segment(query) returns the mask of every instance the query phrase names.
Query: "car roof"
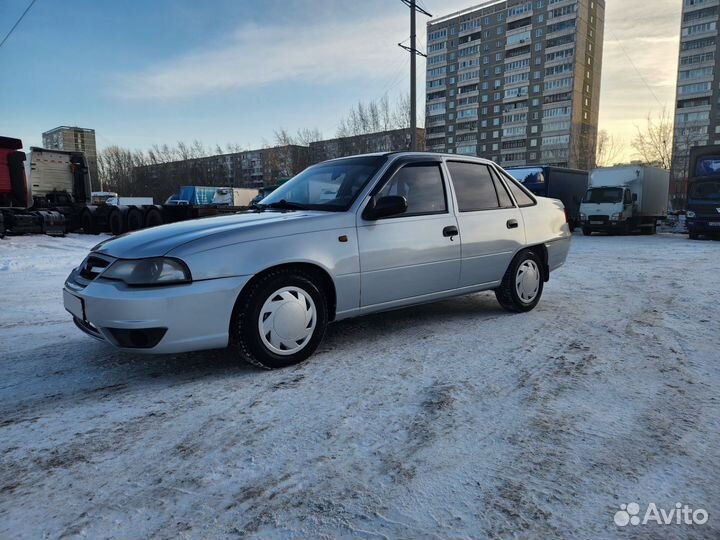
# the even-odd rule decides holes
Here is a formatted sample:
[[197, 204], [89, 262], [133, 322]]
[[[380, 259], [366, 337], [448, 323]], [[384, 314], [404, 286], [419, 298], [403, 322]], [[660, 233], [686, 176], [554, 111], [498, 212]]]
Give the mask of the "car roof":
[[325, 161], [324, 163], [362, 157], [379, 157], [383, 156], [395, 158], [406, 157], [423, 157], [442, 158], [455, 161], [463, 161], [487, 164], [495, 163], [490, 160], [474, 156], [458, 154], [442, 153], [419, 151], [393, 151], [389, 152], [382, 152], [359, 154], [330, 159]]

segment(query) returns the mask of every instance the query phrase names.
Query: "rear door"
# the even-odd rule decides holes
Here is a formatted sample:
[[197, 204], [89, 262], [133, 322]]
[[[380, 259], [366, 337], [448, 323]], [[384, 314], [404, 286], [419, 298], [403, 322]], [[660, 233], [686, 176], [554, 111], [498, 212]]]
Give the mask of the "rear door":
[[362, 218], [362, 210], [358, 217], [358, 237], [361, 272], [361, 305], [364, 307], [407, 299], [457, 288], [460, 272], [460, 243], [456, 233], [457, 223], [452, 207], [449, 188], [444, 177], [440, 159], [423, 159], [397, 163], [391, 168], [374, 191], [374, 197], [398, 195], [405, 197], [408, 204], [407, 211], [403, 214], [370, 221]]
[[525, 244], [525, 236], [521, 212], [515, 205], [502, 182], [498, 179], [492, 167], [481, 163], [448, 160], [446, 164], [452, 183], [456, 201], [458, 224], [461, 242], [461, 266], [460, 287], [484, 284], [501, 280], [515, 252]]

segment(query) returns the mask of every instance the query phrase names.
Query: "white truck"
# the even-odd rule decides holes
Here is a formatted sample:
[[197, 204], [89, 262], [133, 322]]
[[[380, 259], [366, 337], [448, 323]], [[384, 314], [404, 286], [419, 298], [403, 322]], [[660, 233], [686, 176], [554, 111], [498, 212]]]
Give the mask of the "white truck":
[[669, 171], [656, 167], [640, 165], [624, 165], [620, 166], [594, 169], [590, 176], [590, 186], [580, 206], [580, 217], [583, 233], [588, 236], [595, 232], [600, 232], [626, 234], [637, 231], [647, 234], [655, 234], [657, 220], [666, 218], [669, 192]]
[[251, 202], [258, 194], [258, 190], [249, 188], [229, 188], [218, 188], [213, 198], [212, 203], [214, 205], [236, 207], [245, 207], [249, 206]]

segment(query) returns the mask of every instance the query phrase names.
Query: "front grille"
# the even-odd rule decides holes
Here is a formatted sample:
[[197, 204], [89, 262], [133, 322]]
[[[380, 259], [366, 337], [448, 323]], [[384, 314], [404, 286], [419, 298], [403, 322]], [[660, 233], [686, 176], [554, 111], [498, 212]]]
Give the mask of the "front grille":
[[609, 221], [609, 216], [605, 215], [592, 215], [588, 217], [589, 221], [602, 221], [604, 222]]
[[79, 291], [85, 288], [94, 280], [109, 266], [115, 261], [115, 259], [104, 255], [90, 254], [82, 263], [70, 276], [65, 284], [72, 290]]
[[110, 265], [112, 261], [105, 258], [90, 254], [81, 265], [79, 269], [79, 275], [86, 280], [91, 281], [95, 279]]

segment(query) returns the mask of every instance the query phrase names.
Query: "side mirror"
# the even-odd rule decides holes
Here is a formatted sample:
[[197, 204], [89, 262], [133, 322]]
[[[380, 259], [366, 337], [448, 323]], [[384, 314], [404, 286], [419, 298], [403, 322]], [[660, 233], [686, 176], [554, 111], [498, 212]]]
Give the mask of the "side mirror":
[[633, 202], [637, 202], [638, 198], [638, 197], [637, 193], [633, 193], [632, 196], [632, 198]]
[[373, 199], [366, 209], [363, 215], [364, 218], [370, 220], [374, 220], [404, 213], [407, 209], [407, 200], [402, 196], [387, 196], [376, 199], [378, 200]]

